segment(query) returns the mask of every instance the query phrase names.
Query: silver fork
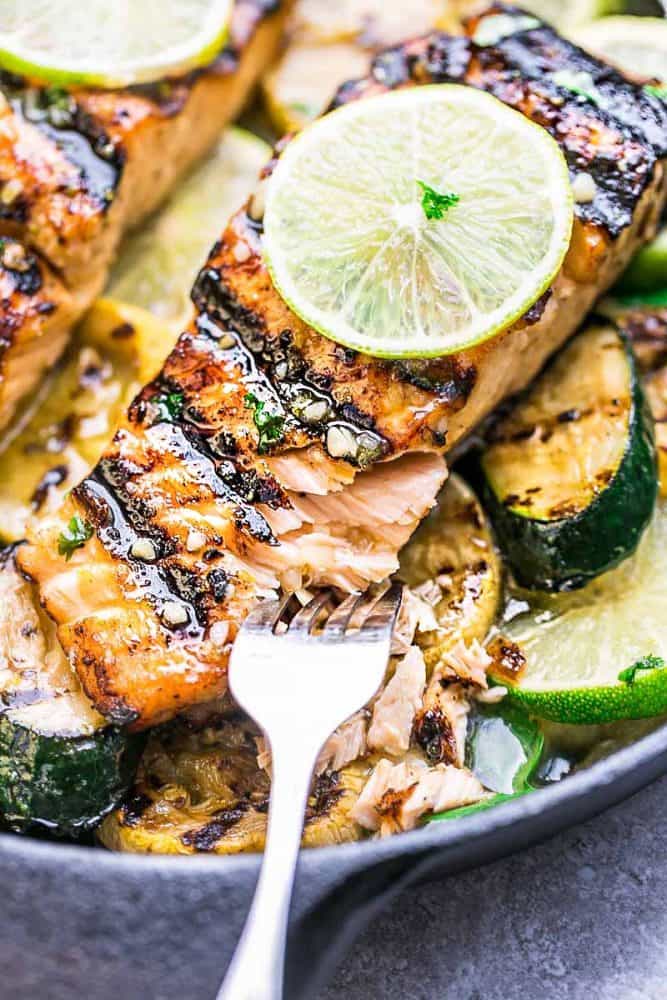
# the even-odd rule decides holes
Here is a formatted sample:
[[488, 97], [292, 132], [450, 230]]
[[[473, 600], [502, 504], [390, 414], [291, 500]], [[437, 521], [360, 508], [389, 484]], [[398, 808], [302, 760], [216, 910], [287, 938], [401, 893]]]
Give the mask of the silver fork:
[[389, 657], [392, 632], [401, 599], [401, 585], [393, 584], [377, 601], [371, 602], [368, 616], [363, 615], [369, 604], [369, 595], [352, 595], [337, 606], [332, 591], [323, 591], [294, 615], [286, 629], [281, 617], [290, 610], [291, 598], [261, 604], [248, 616], [235, 641], [229, 668], [229, 686], [236, 701], [261, 727], [269, 741], [272, 755], [272, 780], [268, 829], [262, 869], [246, 924], [217, 1000], [280, 1000], [283, 994], [284, 958], [288, 916], [305, 813], [314, 766], [322, 746], [337, 727], [369, 701], [382, 683]]

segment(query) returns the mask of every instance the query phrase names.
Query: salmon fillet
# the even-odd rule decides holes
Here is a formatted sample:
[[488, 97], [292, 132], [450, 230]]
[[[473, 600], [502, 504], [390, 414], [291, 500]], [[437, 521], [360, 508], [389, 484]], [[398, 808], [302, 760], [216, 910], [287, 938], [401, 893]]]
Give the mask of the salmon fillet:
[[[505, 35], [490, 46], [473, 41], [481, 20], [471, 21], [466, 38], [435, 33], [380, 54], [369, 77], [342, 87], [335, 104], [400, 87], [448, 80], [484, 88], [546, 127], [561, 145], [574, 177], [588, 172], [596, 183], [593, 201], [578, 201], [572, 246], [551, 290], [517, 324], [485, 344], [442, 359], [409, 362], [372, 359], [332, 343], [298, 320], [273, 288], [261, 254], [262, 190], [232, 220], [199, 277], [192, 295], [198, 312], [157, 378], [140, 393], [101, 462], [58, 511], [39, 523], [17, 556], [22, 569], [37, 582], [41, 601], [55, 622], [66, 654], [98, 711], [116, 722], [147, 727], [223, 692], [229, 652], [240, 622], [256, 600], [282, 587], [293, 589], [331, 584], [347, 592], [387, 577], [397, 566], [397, 553], [431, 505], [446, 475], [445, 454], [507, 395], [521, 388], [574, 330], [594, 301], [620, 273], [632, 253], [651, 235], [665, 200], [663, 159], [667, 150], [667, 112], [662, 104], [608, 66], [588, 56], [542, 24], [524, 31], [525, 16], [512, 8], [494, 7], [483, 20], [504, 14]], [[553, 73], [565, 65], [589, 74], [601, 98], [591, 102], [554, 83]], [[60, 537], [72, 522], [86, 535], [68, 563], [58, 551]]]
[[61, 353], [74, 320], [83, 313], [101, 291], [123, 233], [136, 226], [157, 207], [175, 184], [207, 151], [226, 124], [238, 115], [263, 68], [270, 63], [279, 42], [289, 0], [235, 0], [230, 28], [230, 42], [213, 65], [182, 80], [114, 91], [38, 87], [7, 73], [0, 73], [0, 236], [11, 237], [61, 280], [50, 291], [51, 310], [41, 322], [35, 319], [38, 301], [25, 303], [26, 321], [11, 331], [6, 320], [4, 303], [0, 308], [3, 336], [0, 345], [0, 428], [8, 422], [19, 400]]

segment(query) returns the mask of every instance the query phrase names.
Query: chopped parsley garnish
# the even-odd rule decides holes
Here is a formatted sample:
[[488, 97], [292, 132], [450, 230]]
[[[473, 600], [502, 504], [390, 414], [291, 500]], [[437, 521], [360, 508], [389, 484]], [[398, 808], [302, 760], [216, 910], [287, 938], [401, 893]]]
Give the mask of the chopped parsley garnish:
[[460, 197], [456, 194], [452, 192], [440, 193], [423, 181], [417, 180], [418, 185], [422, 191], [421, 205], [425, 215], [428, 220], [441, 220], [449, 209], [460, 201]]
[[591, 74], [585, 71], [575, 71], [564, 69], [553, 74], [552, 80], [556, 85], [569, 91], [574, 95], [586, 98], [600, 108], [606, 108], [607, 102], [598, 90]]
[[646, 671], [665, 668], [665, 661], [660, 657], [650, 654], [641, 659], [631, 666], [621, 671], [618, 675], [618, 680], [622, 681], [628, 684], [633, 684], [636, 679], [636, 674], [640, 671]]
[[174, 391], [166, 393], [162, 393], [154, 397], [151, 401], [153, 405], [157, 408], [158, 414], [156, 422], [173, 422], [179, 419], [183, 412], [184, 398], [184, 393], [179, 391]]
[[248, 392], [244, 398], [245, 406], [253, 411], [253, 417], [255, 425], [259, 433], [259, 449], [260, 453], [264, 452], [270, 444], [279, 441], [283, 436], [284, 417], [267, 411], [265, 402], [258, 399], [253, 392]]
[[69, 561], [76, 550], [84, 545], [92, 536], [94, 532], [93, 526], [89, 522], [85, 521], [78, 515], [74, 515], [70, 520], [66, 529], [58, 536], [58, 553]]
[[645, 92], [664, 101], [667, 101], [667, 85], [646, 85], [644, 88]]

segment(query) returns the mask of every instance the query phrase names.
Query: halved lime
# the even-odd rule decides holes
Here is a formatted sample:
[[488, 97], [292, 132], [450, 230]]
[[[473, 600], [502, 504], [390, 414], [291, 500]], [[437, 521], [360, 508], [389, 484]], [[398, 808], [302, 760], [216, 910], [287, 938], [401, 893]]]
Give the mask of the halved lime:
[[626, 71], [645, 78], [654, 78], [667, 81], [667, 19], [635, 16], [618, 16], [604, 18], [582, 25], [573, 32], [573, 39], [583, 47], [607, 59]]
[[268, 184], [264, 228], [264, 249], [275, 286], [292, 309], [325, 336], [368, 354], [389, 357], [425, 357], [447, 354], [490, 337], [524, 313], [551, 283], [568, 248], [572, 222], [572, 197], [566, 164], [558, 146], [547, 132], [493, 97], [472, 88], [446, 84], [411, 88], [349, 104], [316, 121], [287, 145]]
[[[662, 502], [635, 555], [618, 568], [602, 576], [578, 592], [553, 597], [529, 595], [530, 608], [514, 617], [502, 630], [502, 635], [517, 645], [526, 659], [526, 668], [509, 688], [509, 698], [523, 704], [532, 714], [559, 722], [592, 724], [622, 719], [650, 717], [667, 713], [667, 668], [659, 664], [667, 662], [667, 573], [663, 556], [667, 548], [667, 504]], [[517, 664], [516, 650], [510, 659]]]
[[228, 130], [209, 157], [189, 175], [159, 212], [135, 234], [131, 234], [123, 244], [104, 294], [148, 310], [157, 316], [179, 325], [183, 324], [191, 308], [189, 295], [192, 283], [212, 244], [220, 235], [231, 213], [240, 207], [253, 188], [260, 170], [270, 157], [270, 146], [250, 133], [235, 127]]
[[0, 27], [0, 66], [7, 70], [55, 83], [115, 87], [151, 81], [180, 74], [210, 62], [217, 55], [226, 39], [232, 0], [161, 0], [113, 2], [106, 0], [33, 0], [3, 0]]

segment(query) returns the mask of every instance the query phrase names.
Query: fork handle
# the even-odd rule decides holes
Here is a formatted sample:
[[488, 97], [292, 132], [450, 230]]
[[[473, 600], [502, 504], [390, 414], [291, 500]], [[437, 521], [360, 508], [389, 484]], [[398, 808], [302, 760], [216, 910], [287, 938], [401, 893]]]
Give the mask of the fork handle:
[[272, 779], [268, 828], [263, 862], [252, 905], [241, 937], [216, 1000], [281, 1000], [283, 993], [284, 963], [288, 920], [292, 892], [313, 768], [319, 747], [309, 755], [301, 745], [298, 755], [289, 746], [284, 754], [278, 746], [272, 748]]

